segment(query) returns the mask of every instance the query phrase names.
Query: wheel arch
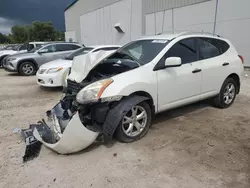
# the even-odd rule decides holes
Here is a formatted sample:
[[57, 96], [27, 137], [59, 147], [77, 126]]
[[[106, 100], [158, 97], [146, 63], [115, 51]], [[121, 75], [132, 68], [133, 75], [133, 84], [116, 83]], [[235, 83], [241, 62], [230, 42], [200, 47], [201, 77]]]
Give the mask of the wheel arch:
[[4, 58], [7, 58], [5, 57], [9, 56], [9, 54], [5, 55], [4, 55], [0, 57], [0, 67], [2, 65]]
[[34, 64], [36, 68], [37, 71], [38, 69], [38, 65], [34, 59], [30, 58], [26, 59], [23, 59], [18, 62], [17, 66], [17, 70], [19, 71], [20, 65], [25, 62], [30, 62]]
[[155, 113], [156, 108], [155, 110], [155, 104], [153, 98], [148, 92], [144, 91], [138, 91], [134, 92], [128, 96], [133, 96], [134, 95], [146, 97], [148, 98], [147, 102], [149, 103], [152, 113], [152, 114], [156, 114]]
[[240, 90], [240, 78], [238, 74], [234, 73], [230, 74], [227, 78], [231, 78], [234, 79], [237, 85], [237, 94], [239, 94]]
[[0, 61], [4, 59], [6, 57], [10, 55], [8, 54], [6, 54], [0, 57]]

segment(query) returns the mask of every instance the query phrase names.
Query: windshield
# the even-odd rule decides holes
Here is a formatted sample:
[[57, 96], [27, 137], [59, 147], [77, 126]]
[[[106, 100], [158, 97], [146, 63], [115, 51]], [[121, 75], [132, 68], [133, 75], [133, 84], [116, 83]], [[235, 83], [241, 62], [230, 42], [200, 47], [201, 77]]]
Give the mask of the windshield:
[[46, 45], [40, 45], [36, 47], [29, 51], [27, 52], [30, 53], [34, 53], [39, 50], [44, 46]]
[[81, 55], [87, 54], [89, 52], [95, 48], [85, 47], [83, 48], [82, 48], [72, 53], [64, 58], [64, 59], [69, 60], [73, 60], [74, 58], [75, 57]]
[[164, 48], [169, 42], [168, 40], [164, 39], [155, 40], [141, 40], [132, 42], [125, 46], [121, 48], [116, 52], [122, 54], [129, 56], [139, 63], [141, 65], [147, 64], [148, 63], [152, 61]]
[[31, 50], [27, 52], [32, 53], [33, 53], [40, 49], [42, 47], [38, 47], [34, 48]]

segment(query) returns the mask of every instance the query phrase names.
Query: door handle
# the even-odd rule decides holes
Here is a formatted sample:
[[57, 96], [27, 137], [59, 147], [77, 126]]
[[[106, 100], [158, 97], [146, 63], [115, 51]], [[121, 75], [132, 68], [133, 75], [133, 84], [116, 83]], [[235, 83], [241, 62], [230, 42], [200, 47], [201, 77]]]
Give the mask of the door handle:
[[228, 66], [229, 64], [230, 63], [226, 62], [221, 65], [223, 66]]
[[191, 72], [193, 73], [197, 73], [203, 71], [200, 69], [196, 69]]

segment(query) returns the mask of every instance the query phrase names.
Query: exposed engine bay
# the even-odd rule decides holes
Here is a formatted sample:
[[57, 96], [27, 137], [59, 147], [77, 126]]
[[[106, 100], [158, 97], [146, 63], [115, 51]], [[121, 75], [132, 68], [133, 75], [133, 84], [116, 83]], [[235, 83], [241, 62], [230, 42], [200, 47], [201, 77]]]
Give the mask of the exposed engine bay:
[[[64, 88], [63, 92], [63, 96], [60, 102], [51, 110], [47, 111], [48, 121], [42, 121], [40, 125], [44, 127], [42, 130], [36, 127], [33, 127], [33, 134], [35, 138], [46, 146], [61, 154], [67, 154], [77, 152], [89, 146], [96, 140], [98, 136], [103, 135], [103, 127], [106, 121], [110, 128], [105, 127], [106, 135], [104, 135], [105, 140], [112, 138], [114, 131], [118, 125], [110, 126], [111, 121], [106, 119], [110, 110], [115, 108], [119, 103], [118, 101], [122, 100], [122, 96], [118, 96], [105, 100], [98, 100], [89, 102], [85, 104], [80, 104], [76, 99], [77, 95], [81, 90], [95, 82], [132, 70], [139, 67], [140, 65], [133, 57], [128, 54], [119, 51], [112, 54], [103, 54], [104, 52], [93, 53], [97, 58], [93, 59], [93, 54], [89, 54], [77, 57], [77, 60], [73, 62], [72, 69], [67, 82], [67, 87]], [[81, 71], [79, 63], [86, 64], [89, 60], [92, 65]], [[116, 121], [121, 121], [122, 116], [123, 110], [117, 114], [120, 114]], [[117, 110], [122, 109], [120, 106]], [[82, 81], [79, 80], [84, 77]], [[82, 71], [83, 73], [84, 74], [80, 75]], [[83, 65], [83, 67], [89, 65]], [[85, 72], [89, 69], [89, 72]], [[125, 105], [123, 108], [127, 108]]]

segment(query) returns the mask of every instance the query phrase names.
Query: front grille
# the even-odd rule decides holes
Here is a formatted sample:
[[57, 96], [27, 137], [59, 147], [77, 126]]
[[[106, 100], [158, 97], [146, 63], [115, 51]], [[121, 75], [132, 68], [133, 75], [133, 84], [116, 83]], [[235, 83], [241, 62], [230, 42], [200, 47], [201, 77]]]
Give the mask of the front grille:
[[78, 83], [75, 82], [68, 79], [67, 82], [67, 92], [72, 93], [78, 93], [82, 88], [82, 86]]
[[46, 70], [47, 69], [40, 69], [39, 72], [39, 74], [43, 74]]

